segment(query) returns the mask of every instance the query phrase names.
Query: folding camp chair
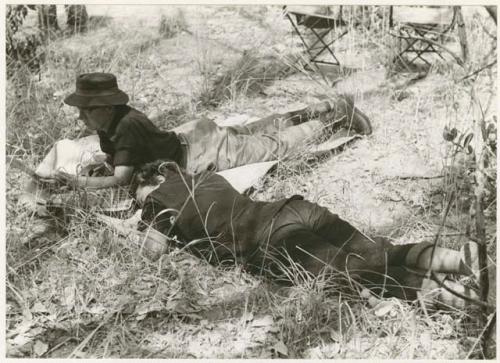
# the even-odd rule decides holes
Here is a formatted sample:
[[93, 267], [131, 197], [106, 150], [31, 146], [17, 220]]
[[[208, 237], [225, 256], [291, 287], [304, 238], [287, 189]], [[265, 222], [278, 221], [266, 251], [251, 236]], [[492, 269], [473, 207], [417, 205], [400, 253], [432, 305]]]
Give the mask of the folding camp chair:
[[[294, 31], [299, 37], [308, 55], [309, 61], [317, 66], [318, 64], [339, 66], [340, 62], [334, 52], [334, 44], [347, 34], [348, 30], [342, 28], [347, 26], [347, 23], [342, 20], [342, 6], [337, 17], [326, 15], [315, 14], [311, 12], [296, 9], [283, 7], [285, 15], [290, 22]], [[321, 68], [315, 67], [323, 74]]]
[[[442, 54], [442, 50], [437, 44], [442, 44], [451, 37], [449, 34], [453, 29], [456, 22], [456, 9], [451, 7], [421, 7], [399, 6], [391, 6], [389, 19], [390, 23], [390, 34], [399, 39], [399, 50], [397, 55], [395, 56], [394, 61], [402, 60], [407, 65], [415, 64], [418, 59], [430, 66], [429, 60], [425, 56], [434, 53], [444, 60]], [[413, 53], [415, 55], [408, 60], [405, 55]]]

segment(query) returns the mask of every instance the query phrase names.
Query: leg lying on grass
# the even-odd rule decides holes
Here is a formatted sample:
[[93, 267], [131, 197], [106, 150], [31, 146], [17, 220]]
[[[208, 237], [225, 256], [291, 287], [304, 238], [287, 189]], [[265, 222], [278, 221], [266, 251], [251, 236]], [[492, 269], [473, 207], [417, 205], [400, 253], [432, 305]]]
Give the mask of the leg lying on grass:
[[[375, 290], [385, 290], [386, 294], [409, 300], [417, 299], [417, 292], [433, 299], [436, 303], [461, 308], [465, 306], [466, 302], [448, 291], [427, 275], [428, 270], [448, 274], [471, 275], [471, 269], [465, 264], [466, 258], [463, 252], [437, 247], [432, 257], [432, 245], [428, 243], [394, 245], [384, 238], [371, 239], [348, 223], [326, 209], [310, 202], [297, 199], [285, 205], [275, 221], [270, 240], [274, 248], [286, 250], [286, 254], [311, 273], [318, 274], [327, 267], [337, 271], [344, 272], [352, 278]], [[447, 280], [443, 283], [453, 290], [473, 299], [478, 299], [477, 293], [457, 283]], [[271, 259], [276, 256], [269, 255]]]
[[333, 130], [342, 128], [349, 137], [356, 134], [367, 135], [372, 133], [371, 123], [367, 116], [354, 106], [352, 99], [345, 96], [340, 96], [335, 99], [321, 102], [302, 109], [281, 114], [274, 114], [244, 126], [219, 127], [215, 122], [209, 120], [198, 123], [180, 134], [186, 146], [186, 161], [184, 166], [189, 173], [196, 174], [208, 169], [220, 171], [259, 162], [288, 158], [295, 154], [302, 152], [308, 143], [314, 143], [323, 138], [331, 136]]
[[275, 132], [276, 129], [283, 129], [289, 127], [298, 125], [312, 119], [318, 118], [328, 127], [343, 126], [352, 131], [364, 135], [368, 135], [372, 133], [372, 127], [369, 118], [355, 106], [352, 98], [341, 94], [337, 99], [325, 101], [311, 105], [303, 109], [288, 112], [281, 114], [273, 114], [252, 123], [245, 127], [251, 133], [266, 133]]

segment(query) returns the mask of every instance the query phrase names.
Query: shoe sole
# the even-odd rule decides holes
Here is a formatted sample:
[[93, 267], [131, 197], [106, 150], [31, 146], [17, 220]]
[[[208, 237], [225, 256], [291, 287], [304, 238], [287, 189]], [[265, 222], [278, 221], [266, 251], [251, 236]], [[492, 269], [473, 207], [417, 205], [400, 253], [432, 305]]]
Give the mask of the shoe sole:
[[349, 106], [350, 110], [352, 113], [351, 121], [349, 126], [353, 129], [358, 133], [362, 135], [368, 135], [372, 134], [372, 128], [371, 123], [368, 117], [364, 113], [354, 106], [354, 102], [352, 98], [346, 97], [341, 97]]

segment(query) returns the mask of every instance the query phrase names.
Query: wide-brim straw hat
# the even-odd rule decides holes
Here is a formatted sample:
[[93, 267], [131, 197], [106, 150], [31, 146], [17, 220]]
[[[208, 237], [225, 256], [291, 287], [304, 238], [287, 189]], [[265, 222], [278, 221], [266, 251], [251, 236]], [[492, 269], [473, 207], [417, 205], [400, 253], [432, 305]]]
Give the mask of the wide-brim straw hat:
[[129, 96], [118, 88], [116, 77], [112, 74], [108, 73], [88, 73], [79, 75], [76, 80], [76, 91], [65, 98], [64, 102], [69, 105], [79, 107], [94, 107], [99, 106], [122, 105], [126, 104], [129, 100]]

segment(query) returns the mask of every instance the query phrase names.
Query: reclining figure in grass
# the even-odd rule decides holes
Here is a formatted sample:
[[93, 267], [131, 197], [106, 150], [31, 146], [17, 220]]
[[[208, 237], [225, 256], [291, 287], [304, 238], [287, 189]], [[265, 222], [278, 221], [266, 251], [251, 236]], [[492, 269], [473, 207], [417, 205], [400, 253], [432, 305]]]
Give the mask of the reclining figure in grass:
[[79, 108], [80, 117], [89, 129], [97, 131], [101, 149], [111, 157], [111, 163], [114, 168], [114, 174], [110, 176], [92, 177], [79, 176], [60, 170], [44, 177], [54, 177], [62, 181], [79, 187], [102, 188], [126, 184], [131, 180], [134, 170], [147, 163], [159, 159], [174, 161], [190, 173], [195, 174], [211, 168], [219, 171], [253, 163], [277, 159], [296, 151], [298, 147], [330, 130], [335, 126], [343, 126], [351, 133], [368, 134], [372, 132], [369, 119], [354, 106], [350, 98], [341, 95], [338, 99], [321, 102], [303, 109], [282, 114], [275, 114], [252, 123], [248, 126], [220, 127], [211, 120], [203, 120], [183, 125], [182, 131], [161, 131], [142, 113], [127, 105], [129, 96], [118, 88], [116, 76], [106, 73], [91, 73], [78, 76], [76, 82], [76, 91], [65, 99], [66, 104]]
[[[270, 274], [275, 277], [285, 278], [291, 264], [312, 275], [328, 272], [340, 273], [359, 283], [366, 288], [382, 290], [388, 295], [411, 300], [417, 298], [417, 292], [431, 297], [434, 302], [461, 308], [466, 305], [466, 301], [449, 292], [442, 284], [468, 297], [477, 298], [476, 293], [458, 283], [447, 280], [442, 273], [467, 275], [476, 274], [477, 253], [473, 243], [463, 246], [473, 254], [433, 246], [429, 243], [394, 245], [384, 238], [372, 239], [325, 208], [305, 200], [299, 196], [273, 202], [256, 202], [238, 192], [221, 176], [211, 172], [206, 172], [193, 176], [187, 173], [174, 163], [157, 161], [146, 165], [137, 175], [137, 199], [142, 206], [142, 230], [148, 229], [143, 246], [164, 246], [155, 249], [156, 257], [167, 250], [169, 245], [175, 244], [215, 264], [227, 262], [243, 264], [249, 271]], [[428, 269], [440, 273], [433, 276], [442, 279], [440, 283], [427, 276]]]

